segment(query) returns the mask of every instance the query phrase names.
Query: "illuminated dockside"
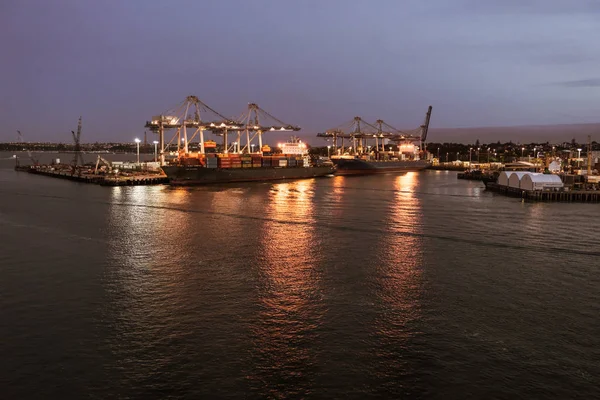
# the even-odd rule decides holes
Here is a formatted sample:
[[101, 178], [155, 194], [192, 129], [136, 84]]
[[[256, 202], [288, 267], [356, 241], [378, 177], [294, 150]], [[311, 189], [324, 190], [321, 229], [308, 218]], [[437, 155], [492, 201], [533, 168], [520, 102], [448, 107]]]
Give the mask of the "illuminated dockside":
[[[294, 137], [288, 142], [273, 148], [263, 143], [263, 134], [269, 134], [299, 131], [299, 127], [285, 123], [274, 117], [254, 103], [250, 103], [245, 113], [239, 118], [228, 118], [209, 107], [194, 96], [188, 96], [175, 112], [155, 117], [145, 125], [159, 134], [160, 154], [161, 166], [172, 185], [198, 185], [216, 183], [262, 181], [311, 178], [329, 175], [334, 172], [333, 164], [314, 164], [308, 155], [306, 145]], [[176, 140], [177, 146], [176, 157], [168, 162], [165, 159], [165, 149]], [[211, 140], [205, 140], [205, 131], [221, 137], [221, 144]], [[176, 131], [169, 143], [165, 143], [165, 133], [168, 129]], [[198, 151], [190, 151], [192, 142], [198, 147]], [[232, 136], [235, 140], [230, 142]]]

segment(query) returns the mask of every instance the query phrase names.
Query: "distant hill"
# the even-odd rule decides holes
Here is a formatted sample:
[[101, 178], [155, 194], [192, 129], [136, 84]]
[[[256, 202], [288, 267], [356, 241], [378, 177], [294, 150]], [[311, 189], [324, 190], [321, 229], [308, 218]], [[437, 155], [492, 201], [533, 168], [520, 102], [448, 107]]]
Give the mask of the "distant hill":
[[535, 125], [529, 126], [491, 127], [467, 128], [430, 128], [428, 135], [427, 141], [440, 143], [447, 142], [474, 143], [478, 138], [481, 143], [499, 142], [506, 142], [511, 141], [515, 143], [545, 142], [547, 141], [555, 143], [570, 142], [574, 137], [577, 142], [582, 143], [587, 142], [587, 136], [591, 135], [593, 141], [600, 142], [600, 123], [592, 123], [588, 124]]

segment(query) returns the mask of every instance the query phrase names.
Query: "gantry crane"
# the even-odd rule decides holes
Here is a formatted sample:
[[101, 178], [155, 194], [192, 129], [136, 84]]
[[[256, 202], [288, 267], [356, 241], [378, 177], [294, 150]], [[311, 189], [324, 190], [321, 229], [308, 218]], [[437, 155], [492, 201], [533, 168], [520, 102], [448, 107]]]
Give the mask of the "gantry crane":
[[[161, 167], [165, 163], [164, 150], [176, 139], [178, 154], [186, 154], [190, 151], [188, 145], [198, 134], [200, 146], [199, 153], [205, 153], [204, 138], [204, 131], [209, 131], [216, 135], [223, 137], [223, 147], [225, 153], [229, 152], [228, 132], [237, 132], [237, 152], [252, 152], [252, 142], [258, 135], [258, 150], [262, 149], [262, 134], [267, 131], [297, 131], [301, 128], [283, 122], [261, 108], [255, 103], [249, 103], [246, 111], [239, 118], [229, 118], [218, 112], [201, 101], [195, 96], [187, 96], [185, 100], [174, 110], [154, 117], [146, 123], [146, 127], [159, 134], [160, 158]], [[175, 130], [175, 135], [165, 147], [164, 135], [165, 130]], [[246, 144], [241, 148], [242, 132], [245, 132]], [[188, 128], [194, 128], [193, 134], [188, 136]]]

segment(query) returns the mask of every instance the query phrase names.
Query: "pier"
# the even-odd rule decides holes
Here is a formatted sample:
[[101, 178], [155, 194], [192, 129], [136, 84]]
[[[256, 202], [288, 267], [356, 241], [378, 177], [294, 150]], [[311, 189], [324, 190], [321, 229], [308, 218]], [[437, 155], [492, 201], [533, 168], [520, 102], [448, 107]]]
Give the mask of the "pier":
[[164, 174], [137, 174], [129, 176], [110, 176], [95, 174], [74, 174], [64, 171], [54, 171], [31, 167], [28, 169], [21, 167], [17, 171], [27, 172], [32, 174], [45, 176], [59, 179], [63, 179], [77, 182], [91, 184], [97, 184], [103, 186], [126, 186], [149, 185], [167, 184], [169, 180]]
[[549, 202], [564, 202], [571, 203], [575, 202], [580, 203], [600, 203], [600, 191], [568, 190], [525, 190], [508, 186], [500, 185], [490, 182], [486, 186], [486, 190], [503, 194], [507, 196], [521, 198], [528, 201]]

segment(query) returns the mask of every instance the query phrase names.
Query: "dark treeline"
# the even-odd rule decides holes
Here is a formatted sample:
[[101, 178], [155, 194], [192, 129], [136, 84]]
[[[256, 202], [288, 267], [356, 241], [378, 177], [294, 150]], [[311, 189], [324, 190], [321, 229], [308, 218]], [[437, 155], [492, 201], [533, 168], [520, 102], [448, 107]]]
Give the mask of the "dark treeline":
[[[501, 143], [500, 141], [493, 143], [481, 143], [477, 140], [474, 144], [452, 143], [427, 143], [426, 150], [442, 161], [453, 161], [457, 160], [466, 161], [470, 159], [474, 162], [477, 161], [486, 162], [490, 161], [495, 162], [499, 162], [510, 161], [519, 157], [535, 157], [541, 154], [553, 154], [558, 156], [565, 153], [569, 153], [581, 148], [581, 154], [587, 154], [587, 144], [577, 143], [574, 139], [569, 142], [557, 143], [543, 142], [545, 143], [515, 143], [511, 142]], [[594, 141], [592, 144], [592, 151], [600, 150], [600, 144]]]

